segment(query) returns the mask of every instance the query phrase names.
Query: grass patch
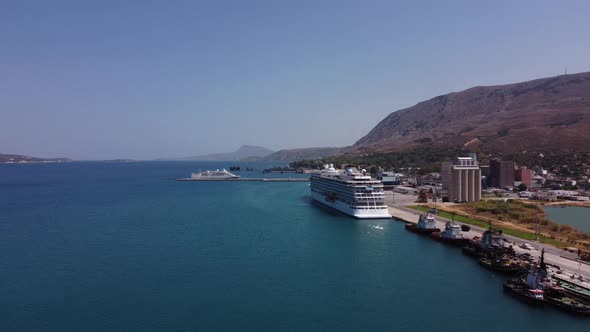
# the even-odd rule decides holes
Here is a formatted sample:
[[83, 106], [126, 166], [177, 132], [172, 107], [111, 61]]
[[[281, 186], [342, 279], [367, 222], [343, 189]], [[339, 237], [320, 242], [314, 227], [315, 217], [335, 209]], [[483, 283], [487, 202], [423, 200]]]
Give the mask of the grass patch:
[[[494, 228], [502, 230], [503, 233], [512, 236], [531, 241], [535, 241], [535, 234], [523, 231], [500, 226], [494, 226]], [[455, 214], [454, 219], [455, 221], [480, 227], [484, 228], [488, 228], [489, 224], [488, 222], [461, 215]], [[539, 238], [540, 242], [549, 244], [553, 245], [557, 247], [563, 247], [567, 245], [555, 239], [540, 235]], [[423, 212], [427, 212], [431, 210], [430, 208], [423, 206], [408, 206], [408, 208], [418, 211]], [[445, 211], [438, 210], [438, 215], [444, 218], [453, 219], [453, 214]]]
[[[477, 226], [484, 228], [490, 227], [487, 222], [456, 214], [454, 216], [454, 220], [460, 222]], [[419, 211], [423, 212], [427, 212], [431, 210], [430, 208], [423, 206], [408, 206], [408, 208]], [[438, 209], [438, 215], [444, 218], [453, 219], [452, 214]]]

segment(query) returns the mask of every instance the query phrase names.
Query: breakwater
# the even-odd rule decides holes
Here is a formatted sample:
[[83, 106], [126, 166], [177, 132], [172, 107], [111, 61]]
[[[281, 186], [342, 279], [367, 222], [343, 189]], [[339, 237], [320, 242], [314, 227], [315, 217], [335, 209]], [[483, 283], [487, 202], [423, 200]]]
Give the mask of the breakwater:
[[242, 178], [208, 179], [184, 178], [179, 178], [175, 181], [192, 181], [199, 182], [222, 181], [231, 181], [229, 182], [235, 181], [235, 182], [239, 181], [262, 182], [308, 182], [310, 178]]

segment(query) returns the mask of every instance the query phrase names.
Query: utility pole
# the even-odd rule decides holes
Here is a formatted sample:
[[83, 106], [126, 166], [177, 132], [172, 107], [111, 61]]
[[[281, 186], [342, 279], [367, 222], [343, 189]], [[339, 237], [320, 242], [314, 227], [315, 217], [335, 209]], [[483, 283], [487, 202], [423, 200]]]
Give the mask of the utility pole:
[[535, 241], [539, 242], [539, 210], [538, 201], [537, 199], [536, 209], [537, 209], [535, 224]]
[[434, 201], [435, 205], [434, 204], [435, 213], [438, 214], [437, 207], [437, 205], [438, 197], [437, 192], [435, 187], [433, 190], [434, 197]]

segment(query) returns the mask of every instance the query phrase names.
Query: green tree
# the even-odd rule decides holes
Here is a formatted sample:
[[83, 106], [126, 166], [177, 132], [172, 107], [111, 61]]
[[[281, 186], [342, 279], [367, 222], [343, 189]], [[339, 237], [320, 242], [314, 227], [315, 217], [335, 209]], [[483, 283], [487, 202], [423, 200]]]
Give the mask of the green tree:
[[521, 183], [520, 183], [518, 187], [518, 190], [521, 191], [526, 191], [528, 189], [526, 185], [527, 184]]

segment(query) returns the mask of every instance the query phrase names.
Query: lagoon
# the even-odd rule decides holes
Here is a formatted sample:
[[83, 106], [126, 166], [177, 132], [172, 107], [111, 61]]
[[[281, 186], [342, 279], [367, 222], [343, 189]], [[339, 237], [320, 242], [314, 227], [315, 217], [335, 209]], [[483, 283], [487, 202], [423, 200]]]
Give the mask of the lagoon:
[[559, 224], [565, 224], [570, 225], [580, 230], [585, 232], [590, 233], [590, 208], [584, 207], [568, 206], [562, 207], [552, 206], [545, 208], [546, 217], [551, 220]]

